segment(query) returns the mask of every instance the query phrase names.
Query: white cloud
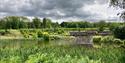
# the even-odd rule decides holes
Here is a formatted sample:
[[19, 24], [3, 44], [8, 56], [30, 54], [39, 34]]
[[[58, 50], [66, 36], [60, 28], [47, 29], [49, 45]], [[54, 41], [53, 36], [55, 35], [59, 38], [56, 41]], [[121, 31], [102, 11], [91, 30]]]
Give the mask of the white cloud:
[[83, 9], [87, 12], [91, 14], [90, 18], [89, 16], [88, 19], [92, 18], [98, 20], [111, 20], [116, 19], [116, 20], [120, 18], [117, 16], [117, 13], [121, 11], [120, 9], [117, 9], [109, 7], [108, 3], [102, 4], [99, 3], [99, 1], [95, 1], [95, 4], [89, 5], [85, 5], [85, 7]]
[[31, 17], [35, 16], [42, 17], [40, 18], [48, 17], [56, 21], [56, 20], [60, 22], [66, 20], [90, 20], [94, 21], [99, 20], [117, 20], [118, 17], [117, 14], [119, 11], [120, 10], [115, 10], [107, 6], [109, 6], [108, 4], [108, 0], [0, 0], [0, 17], [5, 16], [9, 16], [13, 15], [20, 16], [27, 16]]

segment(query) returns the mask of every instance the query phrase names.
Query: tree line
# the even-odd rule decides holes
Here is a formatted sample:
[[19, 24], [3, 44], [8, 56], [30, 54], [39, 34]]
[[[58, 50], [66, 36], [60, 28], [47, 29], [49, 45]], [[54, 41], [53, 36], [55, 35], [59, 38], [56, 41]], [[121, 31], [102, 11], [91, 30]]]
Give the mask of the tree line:
[[98, 22], [93, 22], [81, 21], [77, 22], [79, 21], [75, 22], [69, 22], [71, 21], [67, 22], [63, 22], [59, 24], [58, 22], [52, 22], [52, 20], [47, 18], [39, 19], [41, 18], [35, 17], [31, 20], [26, 17], [20, 16], [21, 17], [17, 16], [8, 16], [6, 17], [5, 17], [1, 19], [0, 20], [0, 29], [20, 29], [25, 28], [23, 29], [29, 28], [33, 28], [37, 29], [44, 28], [61, 28], [59, 27], [66, 28], [96, 28], [100, 27], [101, 28], [106, 27], [111, 28], [116, 26], [123, 25], [123, 23], [108, 22], [106, 22], [103, 20], [102, 20]]
[[38, 28], [36, 29], [41, 28], [48, 28], [55, 27], [59, 27], [59, 24], [57, 22], [55, 23], [51, 21], [51, 20], [47, 18], [43, 18], [43, 20], [39, 19], [41, 18], [35, 17], [33, 18], [32, 21], [26, 17], [12, 16], [9, 16], [5, 17], [1, 19], [0, 20], [0, 29], [16, 29], [29, 28]]

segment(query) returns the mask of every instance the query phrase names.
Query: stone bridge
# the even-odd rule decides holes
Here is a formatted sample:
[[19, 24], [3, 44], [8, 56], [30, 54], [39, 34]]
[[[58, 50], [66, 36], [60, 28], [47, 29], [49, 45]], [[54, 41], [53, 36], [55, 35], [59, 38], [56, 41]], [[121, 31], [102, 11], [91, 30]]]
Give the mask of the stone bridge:
[[80, 31], [82, 32], [78, 31], [72, 31], [74, 32], [70, 32], [70, 36], [73, 36], [77, 38], [75, 40], [77, 44], [89, 45], [93, 45], [93, 36], [98, 35], [107, 36], [105, 35], [109, 35], [112, 34], [108, 31], [98, 33], [97, 31]]

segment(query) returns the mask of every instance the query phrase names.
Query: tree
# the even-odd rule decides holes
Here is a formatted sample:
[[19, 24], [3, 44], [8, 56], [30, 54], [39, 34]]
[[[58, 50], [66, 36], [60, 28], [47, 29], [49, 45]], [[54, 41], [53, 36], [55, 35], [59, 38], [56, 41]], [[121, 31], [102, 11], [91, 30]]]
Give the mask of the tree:
[[36, 28], [40, 28], [41, 26], [41, 19], [40, 19], [37, 17], [36, 16], [33, 20], [34, 27]]
[[46, 28], [47, 20], [46, 18], [43, 18], [43, 28]]
[[20, 17], [19, 28], [28, 28], [28, 23], [30, 20], [26, 17], [22, 16]]
[[116, 27], [113, 31], [115, 37], [123, 40], [124, 38], [125, 40], [125, 26], [120, 26]]
[[15, 16], [10, 16], [9, 18], [11, 22], [12, 28], [13, 29], [19, 29], [20, 18]]
[[59, 28], [60, 26], [60, 25], [57, 21], [56, 23], [52, 23], [52, 27], [55, 28]]
[[21, 21], [19, 23], [19, 28], [28, 28], [28, 26], [27, 22]]
[[43, 28], [51, 28], [52, 27], [52, 23], [50, 19], [44, 18], [43, 19]]
[[5, 22], [4, 27], [4, 28], [9, 29], [14, 29], [27, 28], [27, 26], [28, 26], [26, 22], [29, 22], [29, 19], [27, 17], [19, 16], [7, 16], [1, 19]]
[[2, 19], [0, 19], [0, 29], [4, 29], [5, 27], [6, 22]]
[[99, 22], [98, 23], [99, 30], [98, 31], [100, 32], [105, 30], [106, 22], [103, 20], [102, 20]]
[[61, 27], [67, 27], [68, 22], [67, 24], [67, 22], [63, 22], [59, 25], [61, 25]]
[[123, 10], [120, 14], [119, 12], [118, 15], [120, 15], [120, 16], [124, 21], [125, 19], [125, 0], [110, 0], [110, 6], [116, 7], [121, 9], [124, 10], [124, 12]]

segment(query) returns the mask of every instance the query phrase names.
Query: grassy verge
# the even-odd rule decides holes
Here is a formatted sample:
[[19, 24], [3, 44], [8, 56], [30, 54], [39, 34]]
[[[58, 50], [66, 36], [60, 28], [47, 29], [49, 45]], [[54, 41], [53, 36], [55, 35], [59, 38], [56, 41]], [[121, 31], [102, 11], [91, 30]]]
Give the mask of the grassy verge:
[[82, 46], [54, 46], [52, 47], [35, 47], [29, 48], [13, 49], [0, 49], [0, 63], [4, 63], [8, 62], [13, 63], [123, 63], [125, 62], [124, 58], [125, 60], [125, 50], [121, 48], [109, 48], [111, 47], [103, 48], [97, 48], [99, 49], [93, 48], [86, 48]]

